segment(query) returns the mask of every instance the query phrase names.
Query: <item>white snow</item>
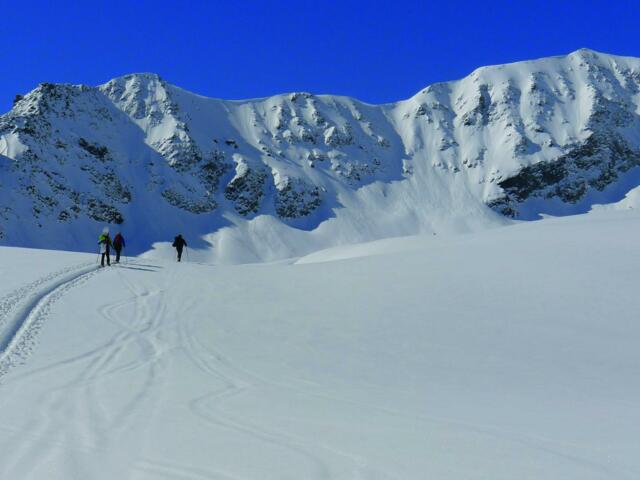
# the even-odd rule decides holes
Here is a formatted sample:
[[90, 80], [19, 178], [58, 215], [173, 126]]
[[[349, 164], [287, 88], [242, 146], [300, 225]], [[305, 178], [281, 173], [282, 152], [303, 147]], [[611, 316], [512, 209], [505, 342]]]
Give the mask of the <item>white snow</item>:
[[[217, 266], [194, 263], [200, 253], [189, 251], [184, 263], [137, 258], [117, 267], [95, 270], [96, 256], [4, 247], [0, 249], [0, 336], [3, 346], [0, 385], [0, 478], [64, 480], [109, 479], [353, 479], [632, 480], [640, 478], [640, 411], [638, 294], [640, 214], [628, 209], [525, 223], [461, 235], [429, 234], [317, 251], [297, 260], [274, 264]], [[11, 343], [14, 331], [23, 340]]]

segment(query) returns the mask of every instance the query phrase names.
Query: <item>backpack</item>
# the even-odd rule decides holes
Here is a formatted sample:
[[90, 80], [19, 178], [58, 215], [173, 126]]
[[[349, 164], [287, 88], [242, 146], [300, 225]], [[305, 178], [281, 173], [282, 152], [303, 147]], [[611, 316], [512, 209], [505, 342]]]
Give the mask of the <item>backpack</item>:
[[98, 244], [100, 245], [100, 253], [102, 254], [106, 253], [107, 243], [106, 238], [107, 237], [103, 234], [99, 236], [99, 240]]
[[172, 245], [173, 247], [181, 250], [186, 245], [186, 241], [180, 236], [176, 236]]

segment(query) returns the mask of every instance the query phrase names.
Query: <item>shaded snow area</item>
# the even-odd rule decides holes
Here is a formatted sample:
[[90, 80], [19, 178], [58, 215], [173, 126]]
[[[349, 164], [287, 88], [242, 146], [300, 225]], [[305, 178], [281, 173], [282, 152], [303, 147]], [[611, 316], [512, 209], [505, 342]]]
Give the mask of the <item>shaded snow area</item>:
[[286, 263], [233, 266], [198, 265], [190, 254], [183, 263], [138, 258], [116, 267], [96, 269], [96, 256], [5, 247], [0, 250], [0, 322], [3, 353], [0, 358], [0, 478], [64, 480], [109, 479], [276, 479], [603, 480], [640, 478], [640, 412], [638, 294], [640, 214], [629, 210], [598, 212], [576, 217], [554, 218], [464, 235], [405, 237], [322, 251]]
[[609, 204], [600, 205], [593, 205], [593, 211], [614, 210], [640, 209], [640, 186], [629, 191], [623, 199], [617, 202]]

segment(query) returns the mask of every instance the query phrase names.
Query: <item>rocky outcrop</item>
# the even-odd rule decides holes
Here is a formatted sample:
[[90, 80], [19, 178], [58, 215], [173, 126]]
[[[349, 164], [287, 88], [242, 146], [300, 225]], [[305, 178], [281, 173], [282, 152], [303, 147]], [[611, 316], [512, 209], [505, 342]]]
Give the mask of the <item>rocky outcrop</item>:
[[308, 184], [302, 180], [297, 179], [286, 178], [276, 185], [277, 191], [275, 202], [276, 213], [279, 217], [287, 219], [294, 219], [308, 216], [321, 205], [321, 192], [319, 188]]
[[593, 133], [586, 141], [572, 148], [568, 152], [551, 161], [543, 162], [523, 168], [518, 174], [500, 181], [499, 186], [505, 191], [503, 196], [490, 202], [491, 207], [508, 216], [518, 217], [518, 205], [532, 198], [549, 199], [556, 198], [570, 204], [581, 201], [590, 189], [601, 191], [618, 179], [620, 174], [627, 172], [632, 168], [640, 166], [640, 150], [635, 150], [620, 136], [613, 133], [607, 134], [599, 134]]
[[237, 159], [236, 174], [225, 188], [224, 192], [225, 198], [233, 203], [236, 211], [241, 215], [246, 216], [258, 212], [262, 200], [264, 195], [264, 185], [268, 175], [265, 171], [250, 167], [241, 157]]

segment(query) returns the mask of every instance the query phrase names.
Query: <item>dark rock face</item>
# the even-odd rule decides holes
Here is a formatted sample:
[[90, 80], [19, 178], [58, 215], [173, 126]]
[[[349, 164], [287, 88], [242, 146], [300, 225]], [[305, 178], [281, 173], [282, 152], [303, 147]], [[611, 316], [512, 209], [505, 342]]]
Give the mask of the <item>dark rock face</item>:
[[109, 151], [106, 147], [95, 144], [92, 144], [83, 138], [80, 138], [78, 143], [80, 147], [101, 161], [104, 161], [108, 159], [108, 155]]
[[557, 198], [567, 203], [575, 203], [583, 199], [590, 188], [600, 191], [616, 181], [620, 174], [640, 165], [640, 150], [633, 150], [625, 140], [615, 133], [601, 134], [594, 133], [583, 143], [573, 148], [567, 153], [550, 162], [543, 162], [525, 167], [516, 175], [498, 182], [504, 192], [504, 196], [493, 201], [488, 205], [506, 216], [518, 217], [518, 205], [530, 198], [542, 198], [546, 199]]
[[208, 197], [200, 201], [195, 201], [184, 195], [172, 189], [166, 189], [161, 192], [162, 197], [171, 205], [186, 211], [196, 214], [201, 214], [211, 212], [217, 208], [217, 204], [213, 198], [214, 197]]
[[264, 195], [264, 185], [267, 178], [267, 173], [263, 171], [259, 171], [248, 167], [245, 170], [238, 174], [226, 187], [224, 192], [225, 198], [233, 202], [236, 211], [240, 214], [245, 216], [255, 213], [259, 210], [262, 199]]
[[105, 203], [99, 199], [95, 198], [89, 198], [86, 204], [87, 206], [87, 215], [96, 221], [117, 224], [123, 224], [124, 219], [121, 213], [111, 205]]
[[276, 208], [276, 213], [282, 218], [294, 219], [310, 215], [314, 210], [320, 206], [322, 201], [319, 187], [307, 185], [304, 181], [287, 179], [278, 191], [275, 204]]
[[210, 155], [197, 165], [194, 175], [199, 179], [206, 190], [211, 193], [213, 192], [217, 192], [220, 179], [232, 166], [226, 163], [224, 153], [219, 151], [213, 151]]

